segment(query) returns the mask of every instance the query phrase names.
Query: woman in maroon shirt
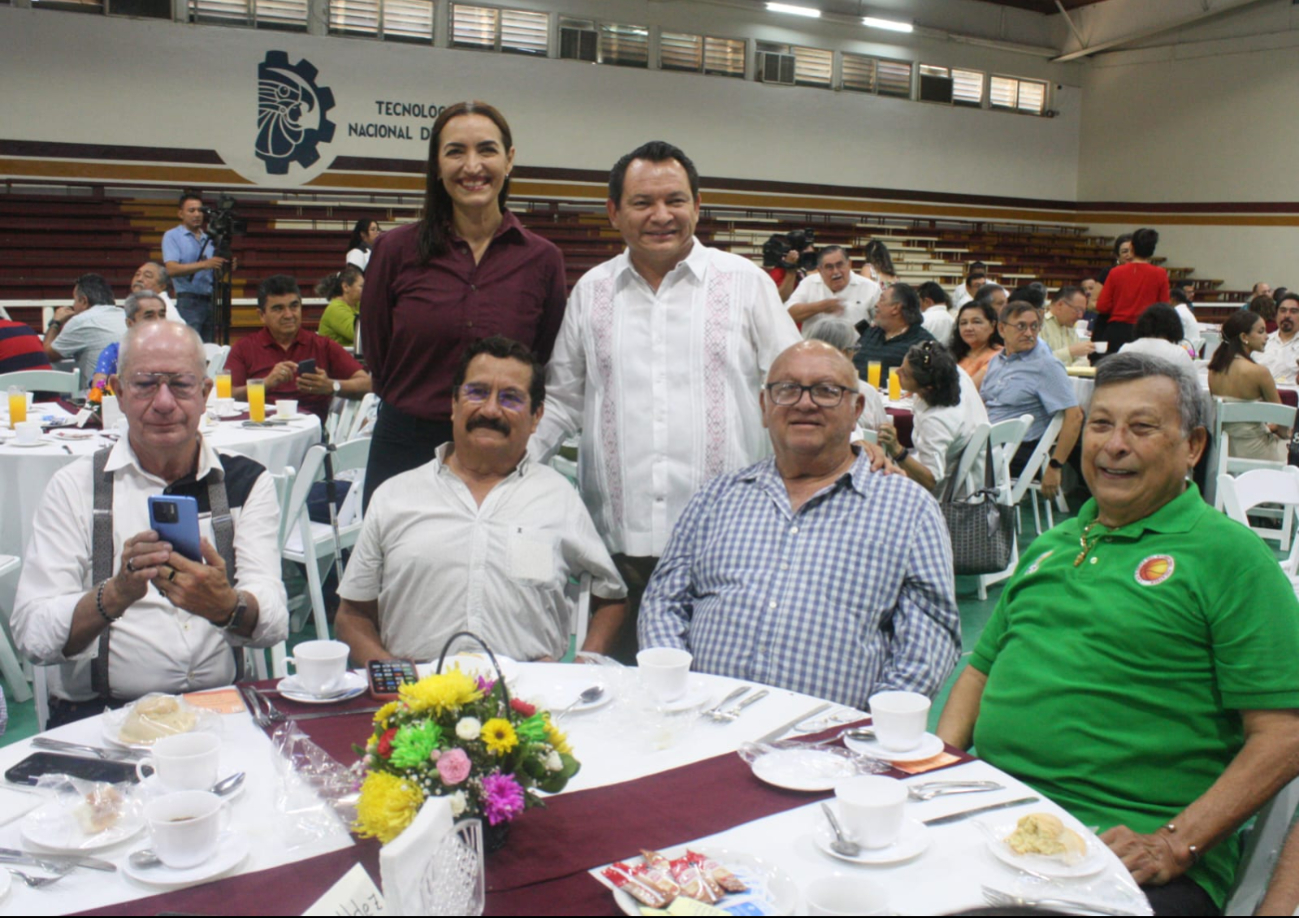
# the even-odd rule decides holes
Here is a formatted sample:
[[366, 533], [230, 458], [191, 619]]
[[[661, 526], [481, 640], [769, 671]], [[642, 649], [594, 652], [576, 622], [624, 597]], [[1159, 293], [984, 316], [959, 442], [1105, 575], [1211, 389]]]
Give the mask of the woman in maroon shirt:
[[453, 438], [450, 417], [453, 372], [469, 342], [498, 333], [529, 346], [543, 363], [548, 360], [562, 321], [566, 300], [564, 261], [558, 247], [525, 229], [505, 207], [514, 152], [509, 126], [498, 110], [482, 102], [461, 102], [445, 109], [433, 125], [426, 180], [426, 195], [422, 219], [382, 234], [374, 245], [367, 271], [361, 311], [362, 346], [381, 406], [373, 437], [365, 485], [365, 503], [384, 480], [433, 460], [437, 446]]
[[1154, 255], [1159, 236], [1153, 228], [1141, 228], [1134, 233], [1132, 239], [1133, 261], [1115, 267], [1109, 271], [1098, 300], [1097, 312], [1107, 319], [1098, 339], [1110, 342], [1109, 353], [1113, 353], [1132, 340], [1137, 319], [1146, 308], [1155, 303], [1169, 301], [1169, 279], [1166, 271], [1148, 262]]

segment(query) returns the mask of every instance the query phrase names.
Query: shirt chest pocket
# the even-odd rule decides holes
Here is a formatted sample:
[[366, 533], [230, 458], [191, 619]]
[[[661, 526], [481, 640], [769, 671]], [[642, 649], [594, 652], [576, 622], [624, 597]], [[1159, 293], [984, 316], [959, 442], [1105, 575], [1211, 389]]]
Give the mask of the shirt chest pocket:
[[542, 530], [519, 527], [513, 527], [507, 537], [507, 553], [509, 575], [516, 580], [533, 583], [552, 583], [557, 577], [558, 568], [556, 536]]

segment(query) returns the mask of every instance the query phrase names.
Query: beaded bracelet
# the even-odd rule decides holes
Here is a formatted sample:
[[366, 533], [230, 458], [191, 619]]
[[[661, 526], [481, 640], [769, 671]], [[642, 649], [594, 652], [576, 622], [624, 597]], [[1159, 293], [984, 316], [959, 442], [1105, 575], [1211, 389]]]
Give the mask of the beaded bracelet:
[[102, 581], [97, 590], [96, 597], [96, 607], [98, 612], [105, 621], [111, 625], [116, 619], [109, 616], [103, 604], [103, 596], [108, 580]]

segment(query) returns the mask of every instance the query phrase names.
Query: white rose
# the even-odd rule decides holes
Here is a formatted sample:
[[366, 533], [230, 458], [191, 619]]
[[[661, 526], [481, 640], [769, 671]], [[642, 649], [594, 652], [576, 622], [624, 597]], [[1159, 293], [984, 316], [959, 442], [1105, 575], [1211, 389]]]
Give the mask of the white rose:
[[558, 752], [552, 750], [547, 757], [544, 764], [547, 770], [554, 772], [562, 771], [563, 765], [561, 757]]
[[464, 717], [456, 724], [456, 733], [459, 738], [466, 741], [471, 741], [477, 739], [481, 732], [481, 723], [478, 719], [471, 717]]
[[458, 817], [467, 809], [467, 800], [463, 791], [457, 791], [449, 797], [449, 800], [453, 817]]

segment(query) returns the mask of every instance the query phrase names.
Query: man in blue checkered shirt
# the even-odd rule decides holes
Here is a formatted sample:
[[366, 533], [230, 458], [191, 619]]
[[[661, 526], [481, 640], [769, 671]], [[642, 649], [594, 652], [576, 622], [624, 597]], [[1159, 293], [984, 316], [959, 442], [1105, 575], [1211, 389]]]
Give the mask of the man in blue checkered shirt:
[[692, 497], [646, 590], [638, 628], [640, 647], [680, 647], [694, 654], [694, 670], [756, 681], [862, 708], [872, 693], [892, 688], [935, 695], [954, 666], [960, 652], [960, 626], [948, 533], [936, 502], [928, 492], [905, 477], [870, 472], [870, 458], [849, 444], [862, 404], [853, 367], [841, 353], [819, 341], [804, 341], [784, 351], [772, 366], [760, 403], [776, 457], [715, 480]]

